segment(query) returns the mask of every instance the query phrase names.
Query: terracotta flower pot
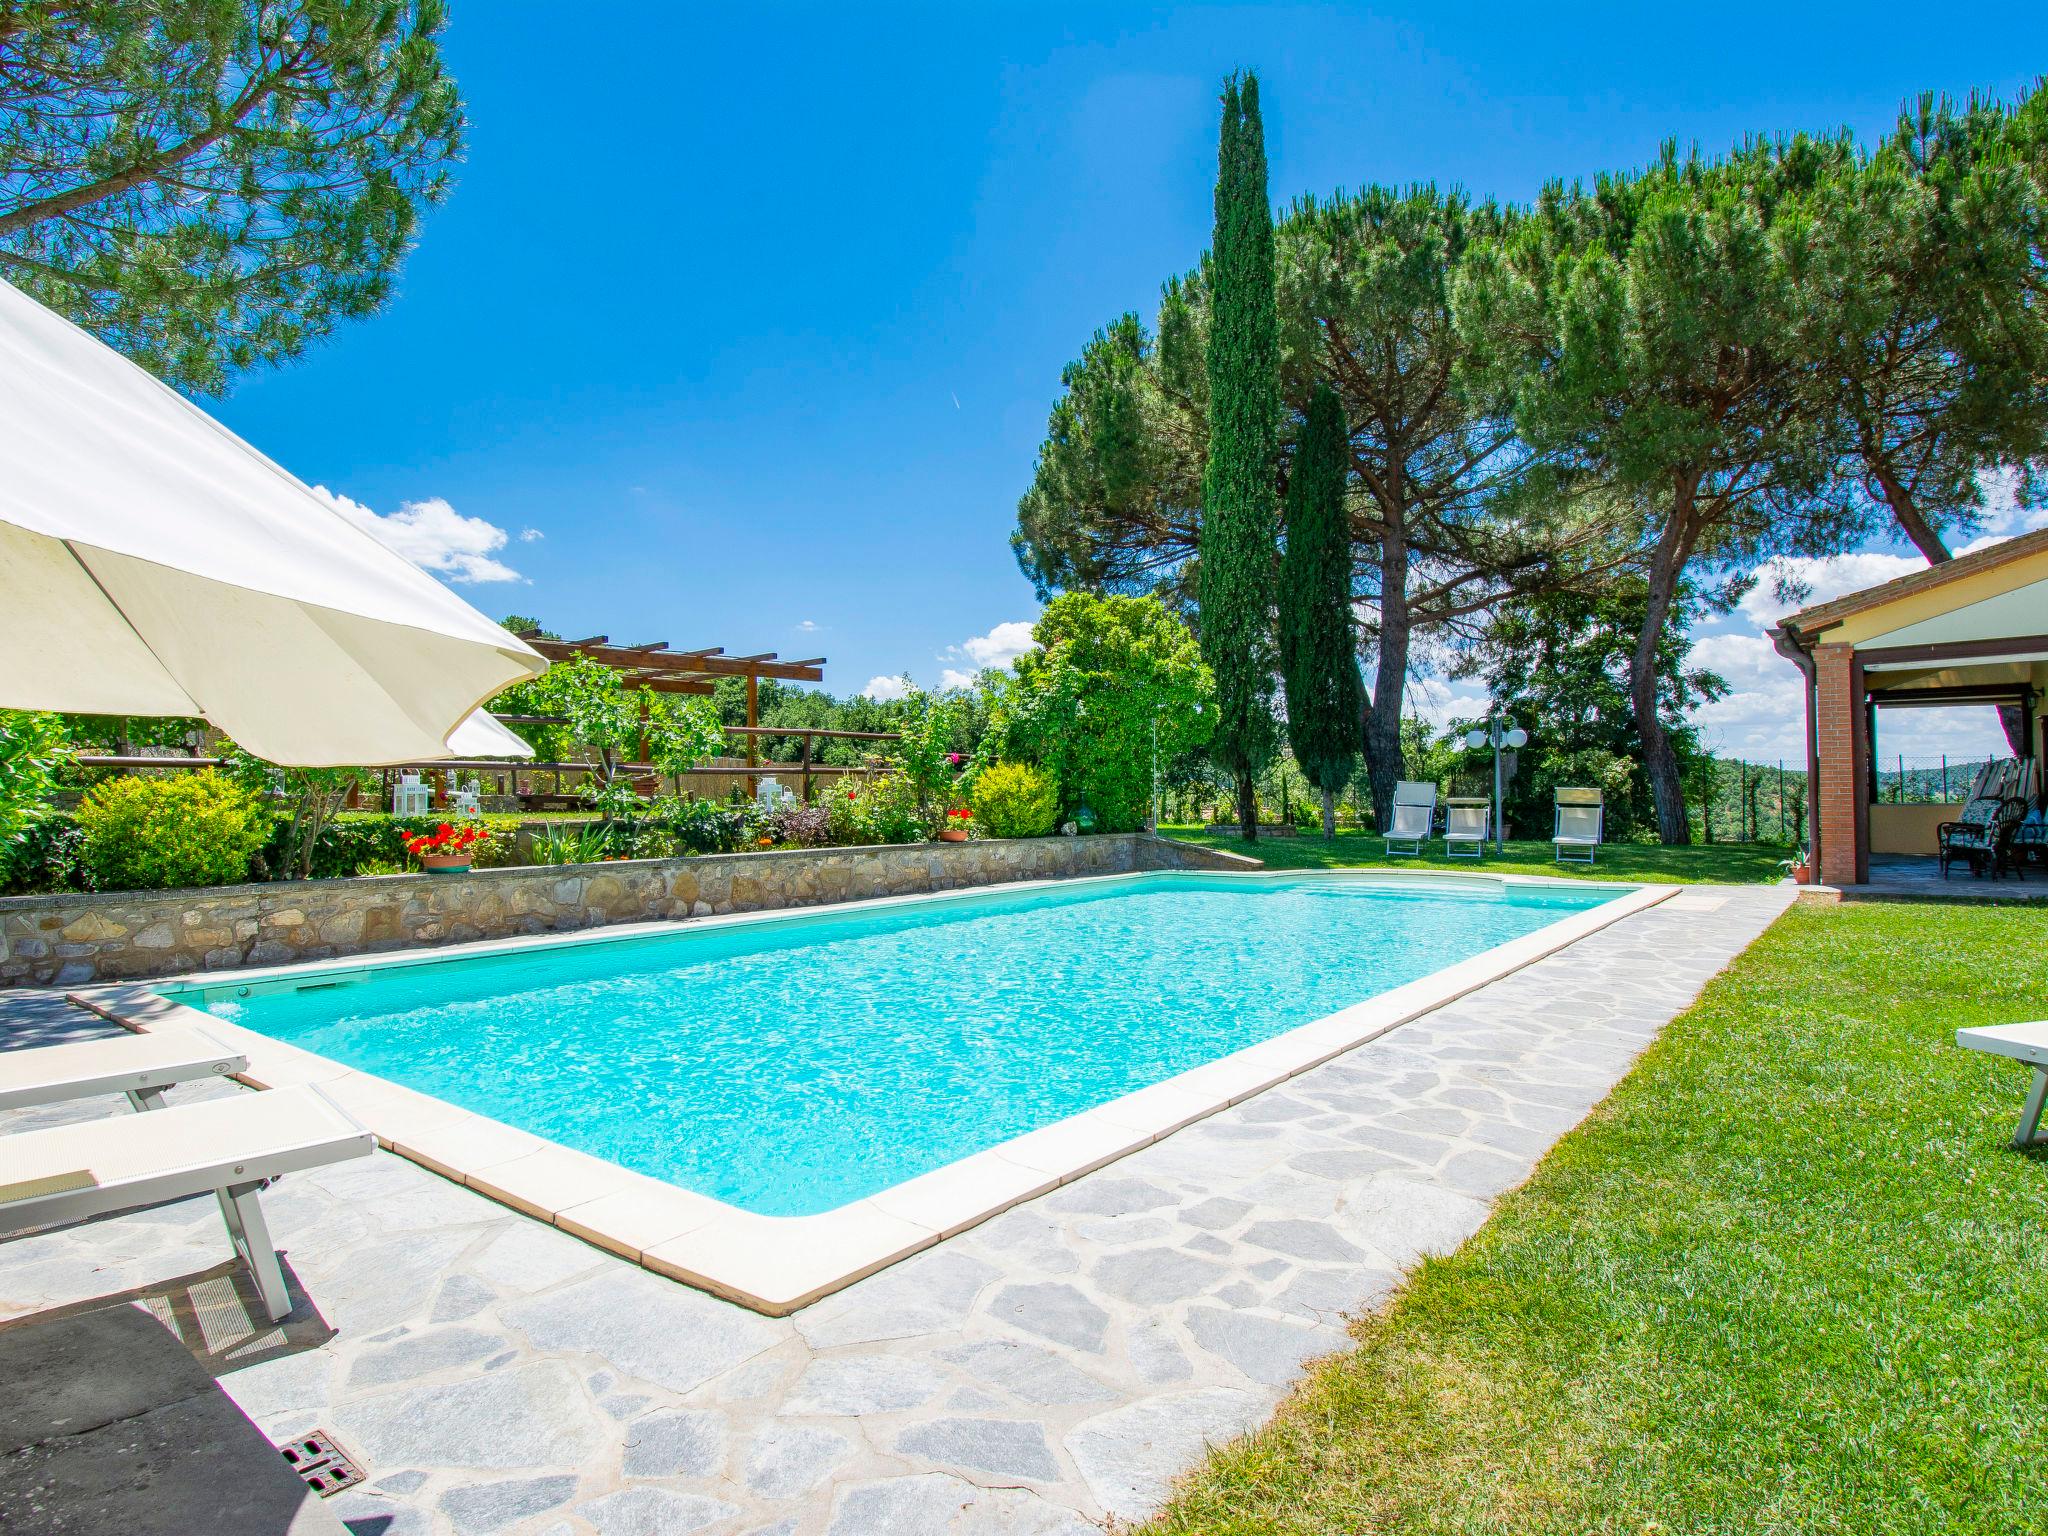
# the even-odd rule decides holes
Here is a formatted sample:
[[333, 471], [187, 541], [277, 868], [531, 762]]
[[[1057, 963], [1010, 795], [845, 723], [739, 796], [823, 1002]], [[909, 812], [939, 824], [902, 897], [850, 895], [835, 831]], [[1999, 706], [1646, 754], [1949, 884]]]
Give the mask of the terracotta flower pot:
[[966, 829], [949, 826], [941, 830], [939, 834], [940, 840], [951, 843], [963, 843], [969, 840], [969, 835]]
[[454, 874], [470, 872], [473, 862], [473, 855], [467, 852], [459, 853], [428, 853], [417, 855], [424, 870], [432, 874]]

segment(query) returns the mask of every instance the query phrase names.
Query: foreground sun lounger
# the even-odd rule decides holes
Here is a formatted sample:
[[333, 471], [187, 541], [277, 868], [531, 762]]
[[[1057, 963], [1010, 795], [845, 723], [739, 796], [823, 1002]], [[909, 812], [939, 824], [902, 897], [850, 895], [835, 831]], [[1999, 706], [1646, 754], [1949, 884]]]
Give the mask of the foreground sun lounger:
[[247, 1068], [247, 1058], [227, 1049], [197, 1030], [181, 1029], [119, 1035], [70, 1043], [0, 1052], [0, 1111], [123, 1092], [137, 1110], [159, 1108], [164, 1090], [176, 1084], [234, 1074]]
[[281, 1320], [292, 1308], [257, 1195], [267, 1180], [368, 1154], [375, 1138], [312, 1088], [287, 1088], [0, 1136], [0, 1234], [63, 1225], [215, 1190], [228, 1234], [249, 1272], [271, 1320]]
[[1958, 1029], [1956, 1039], [1960, 1047], [2012, 1058], [2033, 1066], [2033, 1078], [2012, 1143], [2021, 1149], [2048, 1140], [2038, 1129], [2048, 1097], [2048, 1019], [2023, 1023]]

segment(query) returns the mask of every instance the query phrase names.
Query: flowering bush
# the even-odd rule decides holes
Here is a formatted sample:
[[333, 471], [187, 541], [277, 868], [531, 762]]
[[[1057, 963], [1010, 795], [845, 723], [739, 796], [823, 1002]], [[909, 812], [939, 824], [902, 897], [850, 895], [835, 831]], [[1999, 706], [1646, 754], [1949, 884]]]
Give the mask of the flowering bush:
[[921, 841], [927, 836], [928, 824], [916, 786], [902, 773], [886, 773], [830, 790], [828, 817], [834, 841], [844, 844], [897, 844]]
[[433, 832], [405, 836], [402, 841], [408, 853], [423, 860], [431, 856], [456, 856], [468, 854], [479, 845], [489, 841], [491, 834], [487, 828], [472, 822], [458, 826], [443, 822]]

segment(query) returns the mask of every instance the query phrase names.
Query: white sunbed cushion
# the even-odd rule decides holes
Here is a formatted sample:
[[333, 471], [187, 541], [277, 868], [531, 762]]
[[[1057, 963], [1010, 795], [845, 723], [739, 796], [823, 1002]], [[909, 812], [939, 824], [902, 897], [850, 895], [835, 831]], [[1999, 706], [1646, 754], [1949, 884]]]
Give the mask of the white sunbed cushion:
[[138, 1090], [242, 1071], [248, 1059], [194, 1030], [176, 1029], [119, 1035], [70, 1043], [0, 1052], [0, 1110], [96, 1094]]
[[70, 1221], [365, 1155], [374, 1145], [374, 1137], [310, 1087], [242, 1093], [235, 1097], [0, 1136], [0, 1228]]

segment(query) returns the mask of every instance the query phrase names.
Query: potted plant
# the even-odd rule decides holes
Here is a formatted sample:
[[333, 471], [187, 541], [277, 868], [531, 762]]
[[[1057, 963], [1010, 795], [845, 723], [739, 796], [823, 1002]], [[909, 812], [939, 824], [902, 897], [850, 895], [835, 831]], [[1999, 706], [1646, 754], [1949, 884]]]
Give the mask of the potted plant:
[[1798, 885], [1807, 885], [1813, 883], [1813, 876], [1808, 853], [1803, 850], [1798, 856], [1779, 861], [1779, 867], [1785, 870], [1790, 878]]
[[432, 834], [413, 834], [403, 838], [404, 846], [428, 873], [441, 874], [464, 873], [472, 869], [475, 846], [488, 840], [491, 834], [482, 826], [473, 824], [458, 827], [442, 822]]
[[973, 812], [965, 806], [956, 806], [947, 811], [944, 823], [939, 833], [939, 840], [956, 843], [969, 840], [969, 828]]

